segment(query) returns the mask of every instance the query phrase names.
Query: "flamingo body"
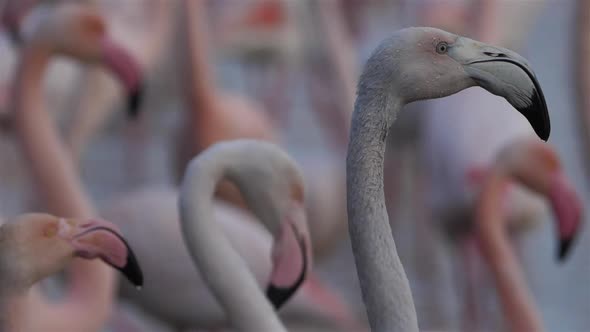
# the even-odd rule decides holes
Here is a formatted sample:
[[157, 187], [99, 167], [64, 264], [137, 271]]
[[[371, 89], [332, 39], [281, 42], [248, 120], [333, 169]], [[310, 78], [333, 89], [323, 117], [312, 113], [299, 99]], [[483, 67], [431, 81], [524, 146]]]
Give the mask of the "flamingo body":
[[[135, 252], [142, 264], [147, 284], [162, 285], [138, 292], [124, 284], [122, 290], [124, 295], [131, 296], [135, 303], [139, 303], [144, 309], [160, 318], [180, 328], [211, 328], [223, 326], [227, 323], [224, 312], [206, 286], [183, 243], [179, 223], [177, 192], [170, 188], [140, 190], [115, 199], [102, 210], [104, 216], [119, 221], [119, 226], [134, 246]], [[252, 215], [227, 203], [215, 201], [213, 211], [215, 219], [234, 248], [250, 268], [261, 288], [267, 284], [272, 267], [270, 254], [272, 243], [272, 237]], [[284, 317], [304, 317], [309, 320], [327, 323], [332, 318], [350, 316], [338, 301], [337, 297], [315, 280], [303, 284], [302, 288], [284, 308]], [[319, 292], [315, 288], [327, 295], [323, 300], [316, 300], [313, 295]], [[144, 239], [157, 239], [157, 245], [152, 242]], [[129, 206], [135, 207], [130, 211]]]

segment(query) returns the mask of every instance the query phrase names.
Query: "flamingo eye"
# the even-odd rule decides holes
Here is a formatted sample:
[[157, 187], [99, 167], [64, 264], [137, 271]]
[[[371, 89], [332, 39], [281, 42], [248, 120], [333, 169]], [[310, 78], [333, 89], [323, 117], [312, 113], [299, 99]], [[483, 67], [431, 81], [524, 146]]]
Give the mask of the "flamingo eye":
[[52, 225], [45, 227], [43, 231], [43, 235], [48, 238], [53, 237], [57, 234], [58, 229], [57, 225], [53, 224]]
[[440, 54], [443, 54], [447, 53], [449, 47], [447, 42], [439, 42], [436, 46], [436, 52]]

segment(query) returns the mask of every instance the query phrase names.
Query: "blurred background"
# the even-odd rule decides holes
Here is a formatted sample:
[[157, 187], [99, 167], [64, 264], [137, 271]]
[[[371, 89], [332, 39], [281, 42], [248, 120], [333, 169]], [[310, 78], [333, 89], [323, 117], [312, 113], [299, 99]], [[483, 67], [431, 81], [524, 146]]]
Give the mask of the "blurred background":
[[[314, 248], [316, 277], [349, 310], [360, 327], [368, 328], [347, 231], [345, 192], [345, 154], [357, 80], [365, 60], [381, 40], [400, 28], [412, 26], [432, 26], [517, 51], [529, 60], [544, 91], [553, 127], [548, 144], [558, 153], [566, 175], [587, 207], [590, 172], [589, 118], [590, 92], [590, 5], [588, 0], [188, 0], [190, 5], [174, 0], [98, 0], [81, 2], [97, 11], [112, 39], [129, 52], [141, 69], [143, 94], [138, 117], [130, 120], [121, 84], [100, 67], [54, 56], [43, 79], [43, 103], [58, 125], [65, 146], [101, 215], [113, 215], [113, 222], [130, 217], [115, 210], [126, 204], [139, 209], [155, 208], [165, 200], [142, 201], [150, 190], [173, 192], [178, 185], [188, 160], [217, 141], [245, 137], [275, 141], [301, 165], [306, 183], [306, 204]], [[412, 103], [401, 113], [388, 138], [385, 183], [388, 210], [396, 245], [410, 281], [422, 330], [456, 331], [461, 330], [501, 331], [507, 329], [488, 267], [480, 258], [473, 260], [477, 283], [474, 304], [466, 307], [463, 299], [465, 279], [461, 250], [463, 240], [445, 226], [449, 219], [470, 218], [454, 212], [457, 206], [471, 203], [477, 192], [465, 179], [468, 169], [491, 162], [501, 146], [517, 135], [534, 135], [531, 127], [500, 98], [473, 87], [448, 99]], [[554, 216], [543, 200], [536, 227], [514, 232], [513, 239], [526, 279], [547, 331], [590, 331], [590, 232], [583, 226], [570, 256], [564, 263], [557, 263]], [[11, 123], [11, 91], [17, 63], [27, 44], [72, 31], [64, 30], [50, 31], [53, 10], [71, 1], [0, 0], [0, 125], [0, 213], [6, 217], [44, 208]], [[197, 330], [202, 326], [187, 326], [124, 292], [117, 309], [129, 317], [126, 325], [111, 323], [104, 331], [173, 331], [179, 326]], [[310, 313], [287, 308], [282, 314], [288, 327], [322, 331], [357, 330]], [[140, 233], [141, 223], [121, 226], [125, 233], [140, 232], [136, 241], [147, 241], [161, 233]], [[233, 188], [220, 188], [218, 198], [243, 207]], [[183, 285], [158, 285], [166, 290]], [[154, 285], [146, 273], [146, 288]], [[517, 123], [513, 135], [510, 123]]]

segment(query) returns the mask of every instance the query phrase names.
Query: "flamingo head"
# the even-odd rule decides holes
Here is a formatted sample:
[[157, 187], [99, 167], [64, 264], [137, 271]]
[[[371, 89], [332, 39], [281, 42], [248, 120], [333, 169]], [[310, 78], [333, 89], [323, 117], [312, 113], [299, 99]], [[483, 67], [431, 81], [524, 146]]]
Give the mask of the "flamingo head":
[[75, 257], [90, 259], [98, 258], [120, 271], [135, 285], [139, 287], [143, 282], [142, 272], [134, 254], [116, 226], [109, 222], [96, 219], [72, 219], [60, 218], [46, 214], [24, 214], [5, 224], [0, 229], [0, 246], [1, 250], [0, 265], [12, 273], [4, 273], [5, 276], [10, 276], [12, 280], [4, 280], [21, 289], [28, 287], [44, 278], [61, 270]]
[[496, 95], [503, 97], [527, 119], [539, 137], [546, 142], [550, 133], [550, 121], [544, 96], [536, 77], [527, 61], [515, 52], [502, 48], [489, 45], [441, 30], [433, 28], [403, 28], [386, 40], [377, 48], [368, 60], [360, 79], [357, 105], [364, 105], [371, 102], [376, 94], [388, 95], [384, 91], [392, 91], [396, 98], [404, 103], [408, 103], [419, 100], [438, 98], [451, 95], [469, 87], [477, 85]]
[[239, 165], [232, 165], [226, 168], [225, 177], [237, 185], [251, 210], [274, 235], [274, 240], [271, 258], [273, 266], [267, 290], [267, 296], [277, 310], [296, 292], [303, 283], [308, 275], [312, 264], [312, 250], [311, 243], [304, 206], [304, 195], [303, 178], [294, 161], [283, 151], [274, 144], [257, 140], [243, 139], [225, 143], [219, 143], [209, 149], [213, 153], [218, 149], [232, 148], [238, 156], [240, 161]]
[[78, 3], [65, 3], [54, 5], [49, 9], [45, 6], [38, 6], [33, 10], [38, 12], [38, 19], [34, 20], [35, 24], [30, 24], [23, 33], [29, 47], [39, 47], [47, 51], [71, 56], [83, 62], [103, 64], [119, 79], [127, 92], [128, 98], [128, 111], [130, 116], [137, 117], [143, 90], [141, 69], [139, 64], [129, 52], [112, 39], [108, 32], [106, 24], [100, 15], [90, 6]]
[[533, 190], [547, 197], [554, 213], [559, 242], [557, 257], [561, 261], [565, 259], [570, 250], [582, 223], [583, 206], [575, 189], [567, 179], [562, 168], [558, 155], [551, 147], [536, 140], [524, 139], [513, 142], [501, 151], [498, 157], [498, 166], [501, 172], [509, 175], [523, 183]]

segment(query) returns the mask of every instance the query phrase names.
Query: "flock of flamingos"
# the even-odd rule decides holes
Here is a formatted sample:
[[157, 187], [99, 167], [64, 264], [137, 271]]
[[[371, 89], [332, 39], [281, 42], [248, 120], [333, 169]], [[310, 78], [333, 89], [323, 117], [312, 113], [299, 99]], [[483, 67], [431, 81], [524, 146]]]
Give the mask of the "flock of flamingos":
[[[0, 229], [0, 330], [25, 332], [58, 331], [143, 331], [146, 326], [117, 303], [122, 296], [148, 315], [179, 331], [209, 330], [276, 331], [299, 330], [297, 322], [317, 321], [316, 331], [419, 331], [419, 319], [408, 279], [394, 241], [387, 208], [400, 171], [412, 125], [396, 123], [401, 110], [414, 101], [438, 99], [422, 105], [420, 144], [426, 158], [426, 172], [439, 180], [430, 185], [425, 203], [457, 250], [462, 267], [456, 271], [463, 309], [462, 331], [483, 330], [477, 314], [477, 275], [472, 260], [481, 259], [490, 271], [507, 331], [543, 331], [543, 322], [514, 249], [511, 236], [537, 225], [549, 206], [555, 223], [557, 260], [565, 260], [574, 247], [583, 222], [583, 204], [564, 171], [558, 152], [546, 142], [551, 134], [551, 113], [533, 68], [525, 58], [510, 49], [519, 49], [535, 10], [522, 10], [500, 25], [494, 1], [462, 2], [353, 1], [349, 0], [253, 1], [147, 0], [130, 5], [123, 1], [62, 1], [0, 0], [0, 27], [7, 44], [17, 56], [0, 87], [0, 123], [3, 135], [17, 142], [20, 162], [6, 161], [32, 180], [31, 197], [24, 199], [25, 211], [47, 211], [7, 217]], [[84, 150], [112, 116], [123, 96], [126, 100], [125, 139], [128, 178], [139, 177], [147, 152], [140, 148], [147, 135], [143, 108], [157, 108], [178, 98], [186, 109], [175, 131], [173, 167], [178, 189], [152, 186], [116, 196], [99, 209], [80, 175]], [[337, 159], [295, 161], [282, 147], [281, 134], [289, 114], [294, 79], [303, 79], [303, 88]], [[344, 297], [322, 281], [312, 267], [331, 253], [345, 235], [349, 236], [367, 321], [357, 315]], [[397, 6], [414, 9], [417, 23], [441, 28], [415, 27], [397, 30], [379, 42], [358, 72], [355, 48], [368, 33], [367, 16]], [[252, 99], [222, 89], [213, 65], [214, 51], [243, 61], [241, 78]], [[83, 66], [78, 77], [63, 66], [58, 74], [46, 72], [52, 60], [59, 57], [74, 59]], [[178, 68], [171, 76], [157, 71], [164, 49], [174, 48], [174, 56], [166, 60]], [[160, 100], [149, 101], [148, 81], [156, 81], [156, 89], [178, 90]], [[127, 278], [119, 285], [114, 268]], [[105, 161], [103, 168], [120, 168]], [[475, 36], [488, 44], [461, 35]]]

